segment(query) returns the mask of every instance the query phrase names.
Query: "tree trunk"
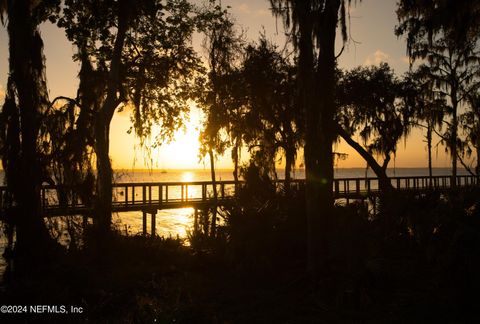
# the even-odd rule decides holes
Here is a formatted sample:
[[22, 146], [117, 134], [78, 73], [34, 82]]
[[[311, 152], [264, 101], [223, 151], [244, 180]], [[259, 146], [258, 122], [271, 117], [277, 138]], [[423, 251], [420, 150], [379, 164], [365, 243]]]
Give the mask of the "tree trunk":
[[293, 147], [287, 146], [285, 150], [285, 160], [286, 158], [285, 165], [285, 192], [288, 196], [291, 192], [291, 186], [292, 174], [291, 176], [292, 171], [295, 161], [295, 147]]
[[308, 271], [315, 276], [320, 267], [326, 269], [329, 256], [328, 248], [332, 214], [333, 212], [333, 154], [332, 147], [334, 136], [332, 126], [335, 109], [334, 98], [335, 39], [339, 5], [339, 0], [326, 1], [322, 18], [321, 32], [318, 36], [320, 48], [316, 78], [317, 83], [314, 87], [313, 65], [312, 22], [313, 16], [310, 10], [310, 3], [306, 1], [297, 4], [297, 11], [306, 19], [299, 19], [300, 38], [299, 51], [299, 67], [300, 91], [306, 115], [305, 153], [306, 191], [306, 207], [308, 230]]
[[427, 137], [426, 135], [427, 141], [428, 159], [429, 179], [429, 186], [432, 186], [433, 173], [432, 166], [432, 125], [428, 124], [427, 129]]
[[112, 177], [113, 173], [109, 156], [109, 121], [105, 121], [104, 118], [98, 118], [95, 122], [95, 142], [96, 162], [97, 172], [96, 195], [94, 210], [94, 226], [99, 238], [101, 237], [110, 231], [112, 216], [112, 208], [111, 204], [112, 200]]
[[[48, 94], [46, 86], [43, 51], [43, 42], [31, 15], [28, 1], [8, 1], [9, 64], [10, 72], [7, 95], [4, 105], [9, 105], [4, 112], [10, 115], [4, 117], [8, 120], [6, 149], [10, 154], [3, 156], [6, 175], [7, 185], [13, 196], [13, 200], [16, 205], [16, 210], [13, 215], [16, 228], [17, 249], [20, 253], [30, 254], [40, 250], [50, 241], [48, 233], [40, 213], [40, 191], [42, 175], [36, 143], [38, 135], [40, 114], [45, 110], [48, 104]], [[17, 158], [11, 155], [16, 152]]]
[[119, 1], [118, 5], [119, 7], [118, 30], [115, 40], [108, 78], [107, 83], [107, 94], [105, 100], [96, 115], [94, 130], [95, 140], [94, 146], [96, 155], [97, 174], [97, 185], [96, 183], [97, 195], [94, 207], [94, 226], [97, 232], [97, 239], [102, 239], [109, 235], [111, 225], [112, 213], [112, 177], [113, 173], [109, 156], [109, 136], [110, 124], [116, 109], [123, 99], [118, 97], [118, 90], [121, 86], [121, 78], [120, 73], [122, 53], [125, 41], [128, 23], [127, 13], [128, 9], [126, 1]]
[[236, 188], [236, 190], [238, 185], [239, 179], [238, 175], [239, 161], [239, 140], [240, 139], [236, 138], [234, 147], [232, 149], [232, 157], [234, 162], [234, 166], [233, 175], [235, 183]]
[[310, 15], [309, 5], [306, 0], [304, 3], [299, 3], [297, 8], [300, 34], [299, 43], [298, 77], [299, 95], [300, 103], [304, 110], [306, 115], [305, 126], [306, 127], [304, 152], [305, 166], [306, 190], [305, 198], [306, 206], [307, 230], [307, 258], [308, 260], [307, 269], [310, 274], [314, 276], [318, 268], [319, 260], [318, 261], [320, 247], [317, 241], [321, 236], [318, 218], [318, 187], [317, 182], [318, 176], [318, 172], [315, 167], [315, 148], [318, 144], [316, 133], [318, 115], [316, 113], [315, 101], [312, 95], [314, 93], [313, 80], [314, 61], [313, 56], [312, 27], [313, 28]]
[[379, 189], [383, 192], [390, 192], [394, 189], [386, 173], [386, 169], [379, 165], [377, 161], [359, 144], [349, 136], [345, 130], [339, 125], [337, 125], [337, 131], [340, 136], [354, 149], [361, 155], [379, 179]]
[[240, 149], [240, 138], [236, 137], [235, 140], [235, 144], [232, 150], [232, 156], [234, 163], [234, 167], [233, 174], [235, 185], [235, 195], [236, 197], [239, 193], [240, 186], [239, 179], [239, 169]]
[[457, 91], [455, 87], [452, 87], [451, 94], [451, 98], [453, 114], [452, 126], [451, 143], [451, 147], [452, 169], [452, 184], [451, 182], [452, 187], [456, 187], [457, 167], [457, 144], [458, 122], [458, 108]]
[[480, 174], [480, 136], [477, 136], [476, 151], [476, 162], [475, 173], [478, 177]]
[[215, 168], [215, 164], [213, 151], [210, 147], [208, 154], [209, 152], [210, 165], [211, 171], [211, 175], [213, 191], [214, 198], [212, 208], [212, 216], [211, 231], [210, 233], [211, 237], [215, 237], [216, 233], [216, 228], [217, 206], [217, 202], [218, 196], [216, 182]]
[[385, 160], [383, 166], [380, 166], [376, 160], [363, 147], [350, 137], [344, 129], [339, 125], [336, 126], [339, 135], [353, 148], [364, 158], [368, 165], [374, 172], [377, 175], [379, 188], [381, 195], [380, 206], [384, 216], [383, 219], [385, 233], [390, 233], [395, 222], [395, 220], [390, 217], [392, 205], [391, 202], [395, 200], [395, 191], [386, 173], [387, 166], [390, 159], [388, 155]]

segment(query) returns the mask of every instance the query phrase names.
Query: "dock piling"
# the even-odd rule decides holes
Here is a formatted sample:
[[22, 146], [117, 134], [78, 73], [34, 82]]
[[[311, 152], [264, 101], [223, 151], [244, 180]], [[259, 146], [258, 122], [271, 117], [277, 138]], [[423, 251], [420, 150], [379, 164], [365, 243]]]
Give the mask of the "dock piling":
[[147, 215], [146, 211], [143, 211], [142, 228], [143, 237], [144, 236], [148, 235], [147, 234]]
[[151, 236], [152, 238], [156, 236], [156, 211], [155, 211], [151, 213]]

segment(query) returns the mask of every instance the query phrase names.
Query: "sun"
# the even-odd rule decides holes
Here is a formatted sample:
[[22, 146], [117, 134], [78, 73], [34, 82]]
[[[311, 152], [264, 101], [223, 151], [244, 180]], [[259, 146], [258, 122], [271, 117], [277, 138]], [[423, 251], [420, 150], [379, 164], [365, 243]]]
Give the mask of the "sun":
[[199, 167], [199, 153], [200, 145], [199, 140], [200, 130], [200, 118], [199, 113], [192, 111], [190, 119], [186, 124], [184, 129], [178, 130], [174, 136], [173, 142], [164, 144], [160, 148], [158, 156], [160, 164], [166, 168], [171, 169], [191, 169]]
[[159, 157], [164, 160], [168, 168], [189, 168], [189, 166], [196, 166], [198, 162], [199, 149], [200, 145], [198, 140], [199, 132], [195, 129], [187, 128], [186, 132], [180, 131], [174, 136], [174, 141], [161, 147]]
[[[134, 168], [154, 168], [163, 170], [172, 169], [204, 169], [207, 164], [208, 167], [208, 159], [200, 161], [199, 155], [200, 151], [200, 143], [199, 141], [202, 117], [202, 112], [196, 107], [192, 105], [190, 113], [190, 119], [186, 122], [184, 127], [175, 132], [173, 137], [173, 141], [169, 143], [165, 142], [150, 151], [148, 156], [144, 155], [141, 150], [136, 151], [134, 155], [131, 154], [129, 148], [138, 145], [138, 140], [136, 140], [133, 134], [127, 134], [125, 130], [131, 126], [128, 114], [116, 114], [116, 119], [111, 129], [111, 154], [115, 163], [113, 167], [120, 168], [130, 168], [134, 162]], [[216, 168], [233, 168], [229, 154], [216, 156]], [[155, 125], [152, 134], [156, 134], [159, 130]]]

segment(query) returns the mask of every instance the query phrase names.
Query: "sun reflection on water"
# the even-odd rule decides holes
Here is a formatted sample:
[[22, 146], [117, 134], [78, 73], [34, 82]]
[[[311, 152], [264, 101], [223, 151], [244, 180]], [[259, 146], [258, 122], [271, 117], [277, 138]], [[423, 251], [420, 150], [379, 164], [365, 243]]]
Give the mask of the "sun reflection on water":
[[[186, 238], [188, 233], [193, 228], [193, 216], [194, 212], [193, 208], [178, 208], [180, 209], [162, 210], [158, 210], [156, 216], [156, 234], [163, 237], [182, 238]], [[128, 235], [137, 235], [142, 233], [143, 229], [142, 225], [143, 221], [142, 212], [124, 212], [117, 214], [114, 218], [117, 228]], [[174, 186], [170, 187], [169, 194], [169, 198], [177, 199], [184, 194], [190, 199], [196, 199], [201, 198], [201, 186], [197, 185], [187, 185], [181, 190], [180, 186]], [[191, 171], [182, 171], [179, 178], [181, 182], [194, 182], [196, 179], [195, 173]], [[151, 229], [151, 215], [147, 214], [147, 234], [150, 235]], [[153, 196], [158, 195], [154, 188], [152, 192]]]
[[190, 182], [194, 181], [194, 176], [193, 172], [187, 171], [185, 172], [183, 172], [181, 176], [181, 182]]
[[[187, 237], [187, 233], [193, 228], [193, 215], [194, 211], [193, 208], [180, 208], [182, 209], [166, 210], [159, 210], [156, 216], [156, 234], [162, 237], [168, 238], [169, 237], [176, 238], [178, 237], [183, 239]], [[142, 224], [143, 220], [142, 213], [138, 212], [122, 212], [114, 216], [114, 222], [120, 231], [128, 235], [137, 235], [141, 234], [143, 229]], [[151, 231], [151, 215], [148, 214], [147, 219], [147, 234], [150, 235]]]
[[160, 228], [158, 235], [166, 237], [174, 237], [187, 238], [187, 231], [191, 230], [193, 226], [193, 215], [194, 211], [193, 208], [181, 208], [183, 209], [167, 210], [163, 210], [159, 212], [157, 219], [157, 228]]

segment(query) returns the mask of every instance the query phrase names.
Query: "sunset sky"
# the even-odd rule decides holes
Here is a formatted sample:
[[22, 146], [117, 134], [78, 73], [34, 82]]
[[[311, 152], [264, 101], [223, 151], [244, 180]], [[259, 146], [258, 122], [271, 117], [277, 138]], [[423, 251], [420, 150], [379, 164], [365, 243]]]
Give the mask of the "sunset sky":
[[[407, 70], [409, 66], [406, 51], [405, 41], [396, 37], [392, 31], [397, 21], [395, 13], [396, 0], [364, 0], [351, 9], [350, 32], [353, 41], [349, 42], [339, 61], [340, 67], [349, 69], [361, 65], [378, 64], [383, 61], [388, 62], [399, 76]], [[66, 39], [62, 30], [49, 23], [40, 26], [45, 45], [44, 50], [47, 62], [47, 78], [51, 100], [59, 95], [75, 97], [78, 82], [77, 77], [78, 65], [72, 61], [73, 47]], [[255, 41], [263, 27], [268, 38], [283, 46], [284, 42], [282, 21], [277, 21], [271, 15], [269, 1], [255, 0], [221, 0], [224, 6], [231, 6], [231, 12], [240, 26], [245, 29], [248, 40]], [[177, 169], [209, 167], [198, 161], [198, 130], [201, 117], [197, 111], [193, 111], [190, 120], [187, 124], [187, 132], [179, 132], [175, 142], [163, 145], [161, 149], [153, 152], [153, 167], [163, 169], [177, 168]], [[129, 112], [116, 113], [111, 126], [111, 156], [114, 168], [145, 168], [144, 155], [132, 135], [127, 134], [130, 124]], [[421, 133], [415, 130], [406, 142], [400, 143], [395, 162], [391, 162], [390, 166], [403, 167], [427, 167], [427, 154]], [[8, 70], [8, 54], [7, 50], [8, 42], [5, 27], [0, 27], [0, 103], [2, 103]], [[350, 154], [346, 161], [339, 161], [338, 167], [364, 167], [365, 163], [354, 151], [344, 144], [336, 146], [336, 151]], [[441, 145], [434, 154], [434, 166], [439, 167], [449, 166], [450, 161]], [[220, 158], [217, 164], [218, 168], [231, 168], [230, 153], [226, 153], [226, 157]], [[194, 44], [200, 50], [198, 38]], [[339, 40], [337, 50], [342, 47]], [[438, 143], [438, 137], [434, 143]]]

